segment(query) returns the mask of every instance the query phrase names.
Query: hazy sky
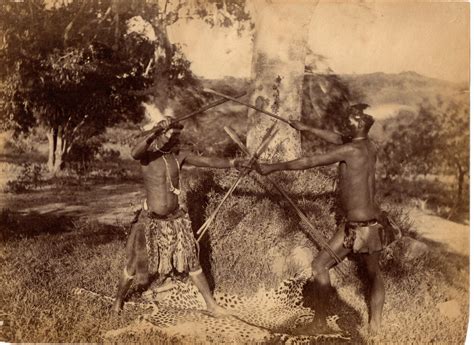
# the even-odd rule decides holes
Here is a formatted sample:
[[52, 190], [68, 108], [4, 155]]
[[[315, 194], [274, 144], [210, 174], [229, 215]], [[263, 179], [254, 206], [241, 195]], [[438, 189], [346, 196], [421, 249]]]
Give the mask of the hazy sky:
[[[356, 4], [327, 2], [317, 5], [309, 30], [308, 44], [312, 50], [327, 57], [327, 65], [337, 73], [363, 73], [380, 72], [395, 73], [411, 70], [429, 76], [452, 81], [465, 81], [469, 79], [469, 3], [372, 3]], [[211, 78], [221, 77], [227, 75], [238, 77], [249, 76], [252, 51], [251, 35], [247, 32], [240, 38], [233, 29], [211, 28], [199, 21], [191, 21], [172, 28], [170, 34], [172, 41], [183, 43], [186, 56], [191, 60], [193, 70], [196, 74]]]

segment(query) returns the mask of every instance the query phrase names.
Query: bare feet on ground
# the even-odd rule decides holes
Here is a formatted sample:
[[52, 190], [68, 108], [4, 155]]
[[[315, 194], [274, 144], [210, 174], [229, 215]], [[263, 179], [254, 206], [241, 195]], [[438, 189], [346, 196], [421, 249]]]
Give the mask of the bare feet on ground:
[[380, 328], [380, 321], [377, 321], [373, 320], [369, 322], [368, 328], [368, 332], [369, 336], [377, 336]]
[[361, 333], [362, 336], [365, 340], [368, 345], [372, 345], [379, 344], [381, 338], [379, 330], [380, 330], [380, 324], [376, 324], [376, 323], [372, 321], [364, 327]]
[[111, 309], [111, 312], [116, 315], [119, 315], [121, 313], [122, 309], [123, 302], [122, 304], [121, 301], [117, 300], [116, 300], [113, 305]]
[[206, 311], [211, 315], [218, 318], [230, 316], [233, 316], [233, 313], [230, 311], [218, 305], [214, 305], [216, 306], [208, 307]]

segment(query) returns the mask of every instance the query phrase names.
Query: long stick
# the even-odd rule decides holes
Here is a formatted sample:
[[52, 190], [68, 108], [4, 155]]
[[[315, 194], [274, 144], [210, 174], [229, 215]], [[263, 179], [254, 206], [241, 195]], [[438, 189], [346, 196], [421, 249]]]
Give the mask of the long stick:
[[[224, 97], [222, 97], [224, 98], [214, 102], [207, 105], [202, 108], [195, 111], [189, 114], [183, 116], [171, 121], [171, 124], [177, 123], [187, 119], [205, 111], [229, 101], [230, 100]], [[241, 93], [236, 95], [235, 98], [239, 98], [245, 96], [247, 92], [243, 92]]]
[[[225, 97], [221, 99], [211, 103], [195, 111], [172, 120], [170, 124], [173, 124], [178, 123], [189, 118], [197, 115], [210, 109], [227, 102], [231, 100]], [[143, 132], [139, 135], [146, 135], [155, 131], [155, 129], [151, 129]], [[247, 92], [243, 92], [235, 96], [235, 98], [239, 98], [244, 96]]]
[[217, 95], [232, 101], [251, 108], [256, 110], [257, 111], [272, 117], [291, 125], [290, 121], [282, 117], [272, 113], [256, 107], [248, 103], [239, 100], [234, 97], [221, 93], [211, 89], [206, 88], [202, 91]]
[[[220, 208], [228, 197], [231, 195], [245, 175], [246, 175], [250, 172], [250, 168], [245, 170], [241, 171], [238, 178], [227, 192], [211, 215], [210, 215], [206, 221], [200, 228], [197, 232], [198, 235], [200, 235], [197, 240], [199, 242], [202, 238], [205, 233], [216, 216]], [[276, 123], [276, 121], [267, 131], [263, 138], [260, 146], [249, 161], [250, 166], [254, 163], [267, 147], [270, 142], [274, 137], [278, 130], [274, 130]]]
[[[307, 224], [315, 234], [319, 232], [310, 221], [307, 217], [293, 201], [287, 193], [269, 176], [265, 176], [278, 191], [290, 204], [294, 208], [296, 212], [303, 222]], [[318, 234], [316, 243], [328, 251], [328, 252], [334, 259], [338, 263], [342, 262], [341, 258], [334, 252], [324, 238]], [[245, 146], [240, 140], [235, 132], [231, 129], [227, 127], [223, 128], [230, 137], [239, 147], [245, 154], [250, 155], [250, 153]]]

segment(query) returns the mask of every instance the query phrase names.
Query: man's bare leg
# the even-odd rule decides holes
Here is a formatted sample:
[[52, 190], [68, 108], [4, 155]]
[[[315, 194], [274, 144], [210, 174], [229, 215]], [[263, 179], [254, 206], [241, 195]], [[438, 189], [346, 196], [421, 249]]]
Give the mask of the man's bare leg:
[[201, 268], [196, 271], [190, 272], [189, 275], [191, 279], [198, 289], [202, 295], [205, 301], [208, 311], [217, 317], [222, 316], [231, 315], [231, 313], [217, 304], [211, 292], [206, 278]]
[[369, 331], [370, 335], [376, 335], [380, 327], [382, 319], [382, 313], [385, 296], [385, 290], [383, 278], [380, 268], [379, 261], [380, 253], [375, 253], [371, 254], [363, 254], [363, 259], [365, 263], [370, 284], [369, 318]]
[[114, 313], [119, 314], [122, 309], [125, 297], [130, 287], [133, 280], [133, 275], [128, 273], [127, 268], [125, 267], [121, 275], [117, 292], [115, 300], [113, 305], [112, 310]]
[[[325, 250], [321, 250], [313, 261], [312, 266], [312, 278], [315, 288], [314, 295], [315, 303], [313, 305], [315, 309], [315, 316], [313, 322], [307, 329], [309, 331], [313, 331], [319, 333], [330, 333], [333, 331], [327, 326], [326, 317], [328, 316], [329, 298], [333, 292], [330, 281], [329, 270], [336, 265], [335, 259]], [[342, 260], [350, 253], [349, 249], [343, 247], [344, 235], [344, 229], [340, 228], [328, 243], [333, 252]], [[302, 331], [297, 333], [305, 333], [304, 328]]]

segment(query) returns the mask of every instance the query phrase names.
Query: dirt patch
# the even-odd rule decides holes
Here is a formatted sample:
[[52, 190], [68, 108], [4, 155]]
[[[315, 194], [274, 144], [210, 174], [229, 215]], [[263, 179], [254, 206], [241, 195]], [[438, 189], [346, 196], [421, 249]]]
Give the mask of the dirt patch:
[[414, 208], [410, 212], [410, 216], [413, 221], [414, 228], [418, 234], [424, 238], [437, 242], [446, 246], [446, 250], [450, 252], [468, 256], [469, 254], [469, 225], [456, 223]]

